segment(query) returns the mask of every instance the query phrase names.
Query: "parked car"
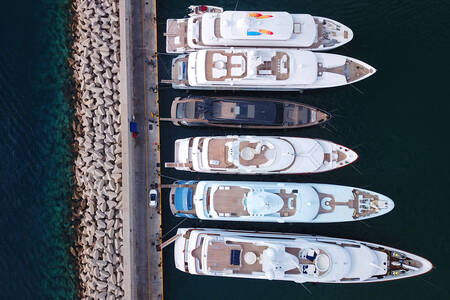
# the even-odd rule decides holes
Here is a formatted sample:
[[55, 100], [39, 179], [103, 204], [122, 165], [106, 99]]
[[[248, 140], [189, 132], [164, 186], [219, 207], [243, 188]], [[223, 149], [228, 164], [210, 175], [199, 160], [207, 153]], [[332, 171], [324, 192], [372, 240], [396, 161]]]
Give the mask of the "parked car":
[[158, 193], [156, 189], [151, 189], [149, 192], [149, 206], [152, 207], [156, 207], [157, 205], [157, 195]]

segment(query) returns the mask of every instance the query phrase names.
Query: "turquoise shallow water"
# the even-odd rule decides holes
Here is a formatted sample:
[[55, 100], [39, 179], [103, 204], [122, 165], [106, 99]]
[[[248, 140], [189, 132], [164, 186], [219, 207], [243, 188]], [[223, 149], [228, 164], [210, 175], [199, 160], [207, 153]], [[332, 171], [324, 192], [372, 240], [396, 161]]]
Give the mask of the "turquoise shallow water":
[[0, 16], [0, 171], [0, 197], [1, 201], [0, 218], [0, 290], [2, 299], [75, 299], [76, 287], [75, 273], [70, 256], [69, 247], [72, 242], [70, 216], [72, 188], [71, 170], [72, 162], [70, 121], [72, 113], [69, 90], [71, 76], [66, 62], [70, 48], [70, 0], [27, 0], [23, 1], [3, 1]]
[[[305, 299], [448, 299], [450, 295], [448, 284], [450, 248], [448, 198], [450, 194], [448, 120], [450, 109], [447, 84], [449, 67], [446, 57], [450, 51], [450, 3], [446, 1], [368, 1], [344, 0], [340, 1], [240, 0], [237, 8], [243, 10], [284, 10], [292, 12], [306, 12], [335, 19], [351, 27], [356, 37], [350, 43], [331, 52], [355, 57], [373, 65], [378, 71], [373, 77], [351, 86], [299, 93], [247, 93], [237, 92], [233, 94], [293, 99], [317, 106], [335, 114], [335, 118], [324, 127], [287, 131], [251, 131], [181, 128], [168, 124], [162, 124], [162, 161], [173, 160], [173, 143], [176, 138], [201, 135], [248, 134], [298, 136], [324, 138], [352, 147], [360, 154], [360, 159], [351, 167], [316, 175], [274, 176], [262, 177], [205, 175], [162, 169], [165, 175], [183, 179], [225, 179], [331, 183], [367, 188], [390, 196], [397, 203], [394, 211], [385, 216], [361, 222], [325, 225], [291, 224], [269, 224], [185, 221], [181, 226], [210, 227], [308, 233], [364, 240], [392, 246], [421, 255], [431, 260], [436, 267], [432, 272], [420, 277], [383, 283], [355, 285], [306, 284], [314, 296], [310, 296], [299, 284], [276, 281], [264, 281], [188, 275], [175, 269], [173, 258], [173, 247], [164, 248], [164, 287], [165, 299]], [[165, 52], [164, 28], [166, 19], [184, 16], [186, 7], [195, 1], [158, 0], [158, 52]], [[185, 96], [186, 92], [173, 90], [164, 86], [160, 91], [160, 116], [169, 116], [172, 97]], [[163, 232], [167, 232], [181, 220], [172, 216], [167, 203], [163, 203]], [[170, 79], [170, 56], [159, 56], [159, 75], [161, 79]], [[236, 1], [208, 1], [209, 4], [222, 6], [229, 10], [234, 10]], [[231, 95], [233, 92], [192, 92], [192, 94]], [[167, 192], [163, 192], [163, 198], [167, 199]]]

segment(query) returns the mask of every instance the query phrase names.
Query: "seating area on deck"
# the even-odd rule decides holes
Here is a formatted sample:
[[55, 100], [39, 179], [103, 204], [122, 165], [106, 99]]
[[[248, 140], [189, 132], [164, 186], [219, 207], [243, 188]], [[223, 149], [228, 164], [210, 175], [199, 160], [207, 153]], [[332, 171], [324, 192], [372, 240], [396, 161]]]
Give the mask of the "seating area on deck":
[[241, 78], [245, 77], [247, 74], [247, 56], [243, 53], [229, 53], [223, 50], [219, 50], [217, 51], [208, 51], [206, 55], [206, 64], [205, 68], [206, 72], [206, 79], [209, 81], [225, 81], [226, 79]]
[[243, 248], [238, 245], [228, 244], [221, 241], [216, 242], [211, 242], [207, 249], [207, 264], [208, 270], [220, 271], [238, 269], [240, 268], [241, 262], [240, 256]]
[[279, 212], [281, 217], [288, 217], [294, 215], [296, 212], [296, 200], [297, 196], [294, 192], [288, 193], [287, 194], [285, 189], [283, 189], [276, 195], [278, 195], [282, 198], [284, 202], [284, 206], [283, 207]]
[[334, 212], [337, 206], [344, 206], [353, 209], [353, 218], [356, 219], [378, 213], [381, 208], [387, 208], [387, 202], [380, 200], [378, 196], [367, 192], [354, 189], [352, 192], [354, 198], [344, 202], [340, 202], [336, 201], [334, 195], [330, 194], [323, 193], [317, 192], [320, 201], [319, 214], [330, 213]]
[[264, 250], [268, 248], [267, 246], [257, 246], [251, 243], [243, 242], [225, 241], [213, 241], [208, 245], [207, 252], [207, 266], [208, 270], [217, 271], [231, 270], [234, 273], [247, 274], [251, 274], [254, 272], [262, 272], [261, 256]]
[[270, 161], [274, 159], [274, 150], [267, 145], [260, 143], [262, 142], [257, 142], [241, 141], [239, 145], [239, 164], [243, 166], [254, 166], [259, 167], [270, 162]]
[[209, 140], [208, 149], [208, 161], [209, 167], [214, 168], [238, 168], [232, 163], [227, 160], [228, 155], [228, 147], [227, 143], [231, 143], [237, 140], [233, 138], [225, 138], [223, 139], [216, 138]]
[[306, 275], [314, 276], [316, 277], [321, 276], [327, 272], [330, 266], [330, 259], [324, 250], [309, 248], [304, 249], [292, 247], [286, 247], [285, 249], [286, 253], [288, 253], [298, 258], [298, 262], [302, 269], [294, 268], [287, 271], [286, 274], [298, 274], [302, 273]]
[[244, 140], [239, 142], [239, 162], [233, 162], [233, 156], [231, 150], [233, 150], [233, 143], [238, 140], [234, 138], [228, 138], [222, 139], [216, 138], [209, 141], [208, 150], [208, 165], [212, 168], [237, 168], [236, 164], [246, 167], [250, 166], [254, 166], [258, 168], [271, 163], [275, 158], [275, 150], [272, 145], [259, 142], [258, 141], [254, 142]]
[[256, 71], [256, 75], [260, 76], [269, 75], [274, 76], [276, 80], [285, 80], [289, 78], [290, 65], [289, 67], [290, 60], [289, 55], [285, 52], [277, 51], [275, 55], [269, 58], [264, 56], [257, 56], [256, 61], [257, 59], [256, 66], [257, 64]]
[[182, 23], [175, 19], [171, 19], [173, 20], [168, 20], [167, 25], [167, 31], [164, 35], [166, 36], [167, 44], [167, 51], [172, 52], [178, 49], [184, 49], [188, 46], [187, 43], [187, 21], [183, 20]]

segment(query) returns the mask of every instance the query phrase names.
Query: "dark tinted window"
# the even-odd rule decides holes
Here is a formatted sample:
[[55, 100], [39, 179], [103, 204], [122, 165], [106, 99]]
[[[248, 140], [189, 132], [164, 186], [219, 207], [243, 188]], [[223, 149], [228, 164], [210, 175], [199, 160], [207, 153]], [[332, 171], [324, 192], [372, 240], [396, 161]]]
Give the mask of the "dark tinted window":
[[[269, 101], [237, 101], [235, 110], [236, 114], [235, 119], [229, 118], [225, 119], [215, 117], [213, 113], [208, 114], [208, 120], [218, 123], [262, 124], [260, 125], [283, 124], [283, 104], [274, 103]], [[235, 102], [236, 101], [228, 100], [231, 102]], [[220, 101], [224, 102], [227, 100], [222, 100]]]

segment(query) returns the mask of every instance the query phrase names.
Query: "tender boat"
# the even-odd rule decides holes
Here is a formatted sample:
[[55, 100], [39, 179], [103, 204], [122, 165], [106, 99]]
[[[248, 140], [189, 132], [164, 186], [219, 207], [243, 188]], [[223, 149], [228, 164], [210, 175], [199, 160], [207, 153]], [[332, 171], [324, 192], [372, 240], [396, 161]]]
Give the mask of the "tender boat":
[[188, 14], [188, 16], [192, 17], [194, 16], [198, 16], [207, 13], [221, 13], [223, 12], [223, 8], [215, 6], [207, 5], [191, 5], [187, 8]]
[[356, 221], [380, 216], [394, 209], [394, 202], [389, 198], [381, 194], [363, 189], [344, 186], [325, 184], [305, 183], [271, 182], [221, 181], [179, 181], [172, 185], [170, 192], [170, 206], [172, 213], [176, 216], [202, 219], [206, 220], [229, 221], [276, 222], [282, 223], [287, 222], [322, 223]]
[[431, 270], [433, 266], [427, 259], [398, 249], [377, 244], [346, 239], [307, 235], [224, 230], [216, 229], [183, 228], [178, 230], [176, 237], [174, 255], [176, 268], [189, 274], [259, 279], [292, 281], [299, 283], [311, 282], [324, 283], [358, 283], [379, 282], [411, 277], [423, 274]]
[[343, 45], [352, 40], [353, 36], [352, 30], [340, 23], [328, 18], [313, 16], [306, 14], [291, 14], [287, 12], [255, 11], [224, 11], [219, 7], [201, 5], [190, 7], [189, 18], [179, 19], [168, 19], [166, 26], [166, 51], [170, 53], [182, 53], [207, 48], [240, 47], [251, 47], [294, 48], [321, 51], [329, 50]]
[[166, 167], [173, 167], [179, 170], [210, 173], [247, 174], [273, 174], [277, 173], [284, 174], [315, 173], [327, 171], [345, 166], [355, 161], [358, 157], [357, 153], [348, 148], [328, 141], [318, 139], [291, 137], [265, 136], [215, 136], [211, 137], [194, 137], [176, 140], [175, 145], [175, 163], [166, 163]]
[[227, 90], [295, 91], [302, 90], [335, 87], [354, 83], [373, 75], [376, 71], [373, 67], [361, 61], [341, 55], [289, 49], [247, 48], [242, 49], [230, 48], [229, 49], [201, 50], [176, 57], [172, 62], [172, 80], [162, 80], [163, 83], [171, 83], [173, 88], [180, 89]]
[[315, 107], [304, 104], [286, 100], [253, 98], [223, 97], [196, 97], [182, 98], [178, 97], [172, 102], [171, 111], [171, 120], [174, 125], [199, 126], [214, 126], [219, 127], [242, 128], [276, 129], [293, 128], [299, 128], [316, 125], [323, 123], [330, 119], [331, 115]]

